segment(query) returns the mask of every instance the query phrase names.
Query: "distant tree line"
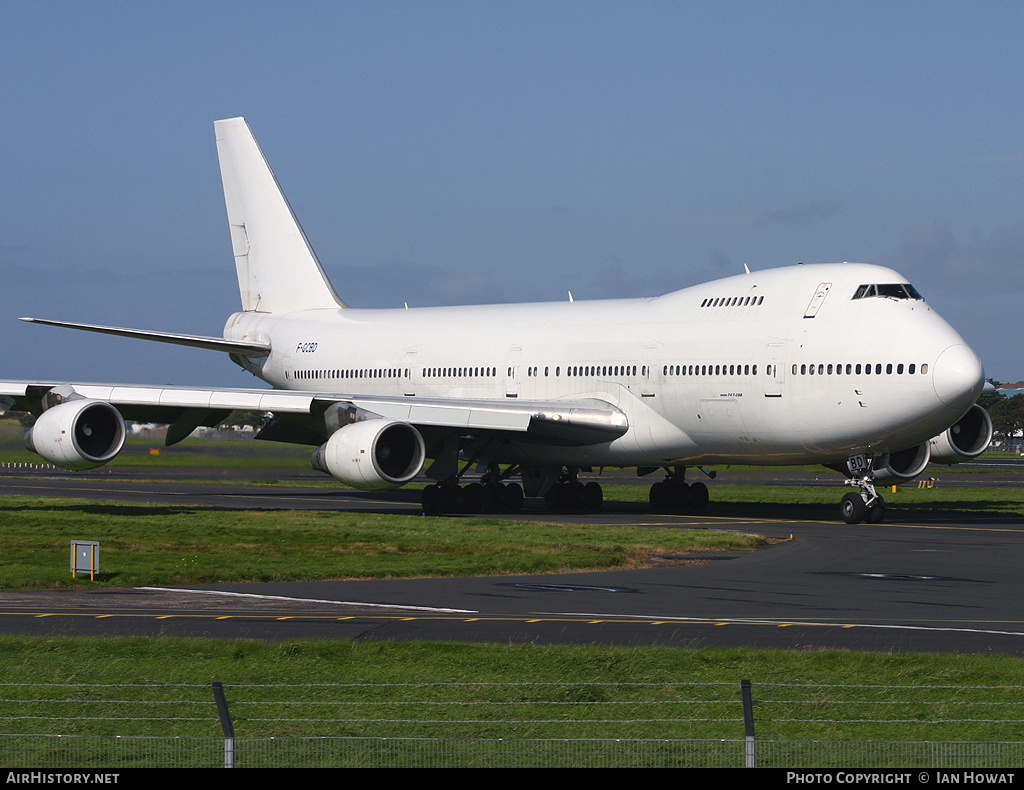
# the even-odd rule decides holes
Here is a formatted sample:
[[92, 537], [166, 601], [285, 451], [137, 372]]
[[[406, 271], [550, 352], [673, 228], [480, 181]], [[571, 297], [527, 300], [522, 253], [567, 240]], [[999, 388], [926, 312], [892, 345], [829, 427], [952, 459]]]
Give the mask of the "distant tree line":
[[994, 439], [1006, 442], [1013, 441], [1024, 428], [1024, 393], [1010, 396], [1004, 396], [997, 390], [990, 390], [982, 393], [977, 402], [988, 411], [993, 424]]

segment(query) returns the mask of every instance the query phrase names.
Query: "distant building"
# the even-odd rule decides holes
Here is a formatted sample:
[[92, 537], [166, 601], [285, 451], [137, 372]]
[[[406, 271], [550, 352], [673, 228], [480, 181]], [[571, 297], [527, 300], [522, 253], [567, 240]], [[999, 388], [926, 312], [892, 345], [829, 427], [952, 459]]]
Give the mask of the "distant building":
[[1020, 394], [1024, 394], [1024, 381], [1019, 381], [1012, 383], [1000, 383], [995, 386], [995, 390], [1001, 395], [1005, 397], [1011, 397]]

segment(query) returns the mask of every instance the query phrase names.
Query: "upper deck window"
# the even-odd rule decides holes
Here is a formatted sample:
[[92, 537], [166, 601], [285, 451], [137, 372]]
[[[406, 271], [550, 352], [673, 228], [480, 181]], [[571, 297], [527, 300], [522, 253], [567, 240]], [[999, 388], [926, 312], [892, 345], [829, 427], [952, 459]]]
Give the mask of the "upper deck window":
[[907, 283], [902, 284], [872, 284], [860, 285], [854, 294], [853, 299], [859, 299], [873, 297], [884, 297], [898, 299], [908, 299], [923, 300], [923, 298], [913, 286]]

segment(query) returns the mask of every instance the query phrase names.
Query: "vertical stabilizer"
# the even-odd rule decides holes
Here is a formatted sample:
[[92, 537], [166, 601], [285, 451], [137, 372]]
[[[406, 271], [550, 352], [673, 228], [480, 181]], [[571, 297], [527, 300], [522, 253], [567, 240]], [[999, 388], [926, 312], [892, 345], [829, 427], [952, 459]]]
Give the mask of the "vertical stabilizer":
[[215, 121], [218, 154], [243, 310], [278, 313], [302, 310], [346, 307], [334, 291], [292, 211], [244, 117]]

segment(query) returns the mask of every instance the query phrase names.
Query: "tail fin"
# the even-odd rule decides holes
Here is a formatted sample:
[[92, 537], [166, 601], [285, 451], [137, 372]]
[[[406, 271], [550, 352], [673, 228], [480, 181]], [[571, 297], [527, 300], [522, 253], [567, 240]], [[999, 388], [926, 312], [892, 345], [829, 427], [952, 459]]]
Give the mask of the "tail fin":
[[336, 294], [306, 238], [245, 119], [241, 117], [215, 121], [218, 153], [243, 310], [278, 313], [301, 310], [346, 307]]

